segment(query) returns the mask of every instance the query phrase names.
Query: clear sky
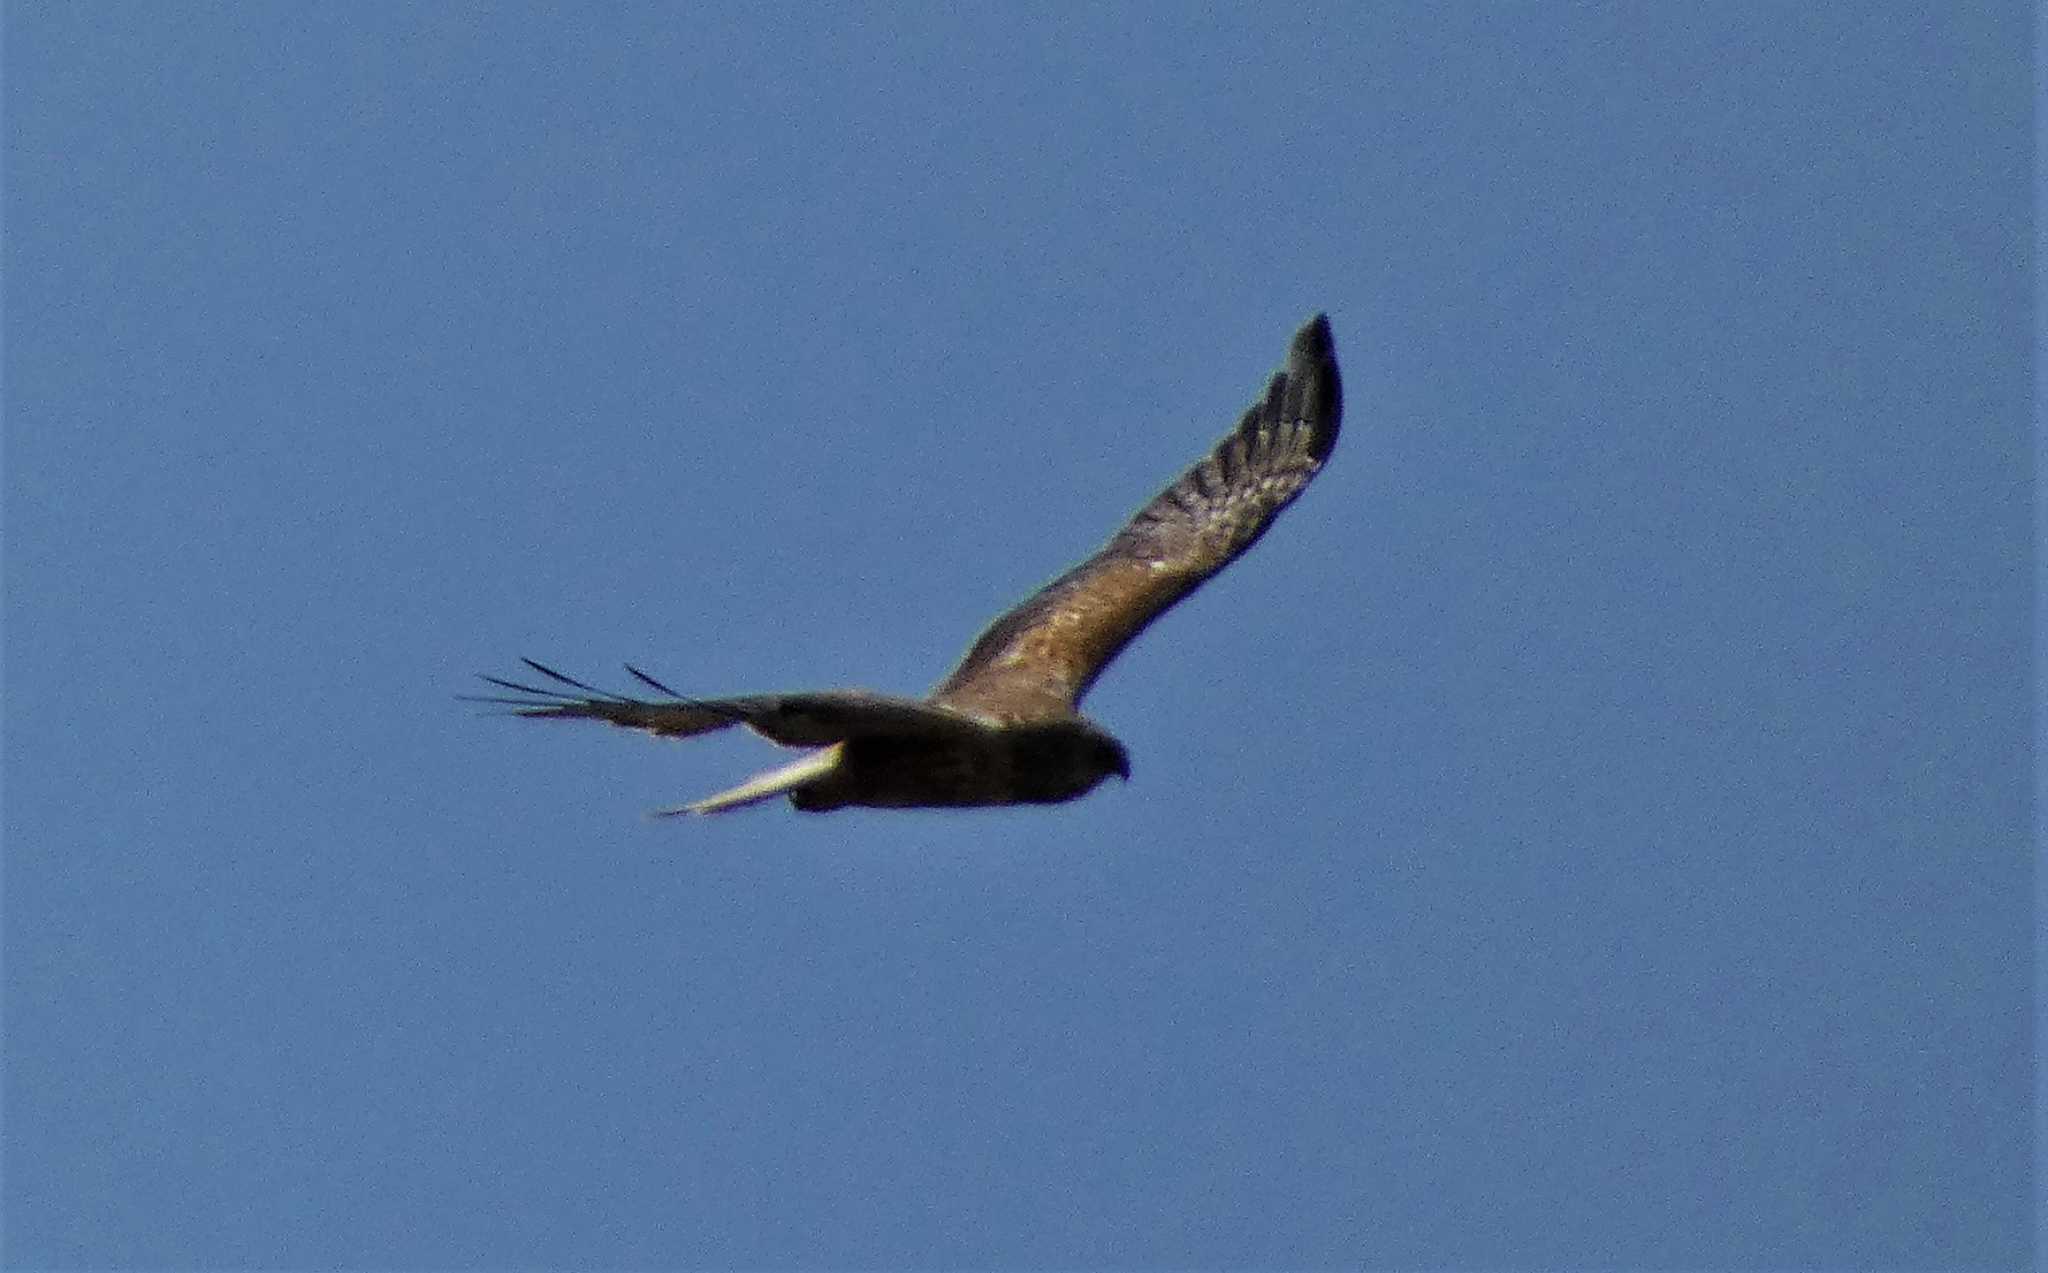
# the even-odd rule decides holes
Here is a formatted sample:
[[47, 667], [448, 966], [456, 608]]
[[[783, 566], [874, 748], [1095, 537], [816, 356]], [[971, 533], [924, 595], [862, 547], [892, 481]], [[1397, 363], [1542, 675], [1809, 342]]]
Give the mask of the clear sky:
[[[2031, 19], [2027, 5], [602, 6], [14, 3], [5, 34], [5, 1262], [12, 1267], [213, 1268], [2015, 1266], [2031, 1254]], [[744, 735], [680, 743], [479, 715], [454, 697], [527, 655], [606, 681], [628, 660], [697, 695], [844, 685], [922, 693], [991, 617], [1088, 551], [1228, 428], [1313, 311], [1332, 315], [1350, 410], [1330, 467], [1255, 551], [1130, 647], [1085, 704], [1130, 746], [1134, 778], [1057, 809], [644, 820], [779, 758]]]

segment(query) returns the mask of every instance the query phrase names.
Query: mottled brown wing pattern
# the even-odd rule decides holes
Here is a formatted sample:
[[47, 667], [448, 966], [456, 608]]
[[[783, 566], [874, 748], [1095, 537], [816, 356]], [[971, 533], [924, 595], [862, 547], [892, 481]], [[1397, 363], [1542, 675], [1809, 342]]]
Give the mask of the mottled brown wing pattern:
[[643, 684], [670, 697], [664, 700], [644, 700], [603, 690], [530, 659], [521, 660], [551, 684], [537, 685], [483, 675], [482, 679], [510, 693], [464, 697], [508, 708], [513, 714], [530, 718], [598, 720], [663, 736], [686, 737], [740, 724], [781, 745], [822, 746], [852, 738], [890, 736], [924, 738], [959, 736], [982, 728], [957, 714], [916, 700], [852, 690], [756, 695], [710, 700], [687, 699], [630, 664], [626, 670]]
[[1342, 413], [1341, 387], [1328, 320], [1319, 314], [1294, 335], [1285, 368], [1273, 377], [1264, 396], [1210, 454], [1144, 507], [1100, 552], [1042, 589], [988, 628], [930, 700], [990, 719], [1009, 721], [1047, 718], [1070, 711], [1110, 660], [1147, 624], [1249, 548], [1317, 473], [1337, 441]]

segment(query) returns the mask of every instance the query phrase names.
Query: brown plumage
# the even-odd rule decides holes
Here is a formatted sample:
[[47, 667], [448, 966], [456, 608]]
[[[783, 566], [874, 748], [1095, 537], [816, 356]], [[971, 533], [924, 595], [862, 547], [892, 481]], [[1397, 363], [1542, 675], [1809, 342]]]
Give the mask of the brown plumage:
[[1116, 739], [1077, 712], [1078, 702], [1111, 659], [1152, 620], [1245, 551], [1317, 473], [1338, 439], [1342, 391], [1327, 319], [1320, 314], [1295, 333], [1284, 369], [1213, 451], [1137, 513], [1101, 550], [995, 621], [975, 642], [957, 668], [924, 701], [848, 689], [696, 701], [682, 696], [629, 664], [628, 673], [664, 699], [639, 699], [602, 690], [526, 659], [550, 685], [483, 677], [513, 695], [479, 696], [525, 717], [595, 720], [678, 738], [740, 724], [779, 744], [814, 749], [796, 761], [706, 799], [664, 813], [724, 811], [786, 794], [799, 810], [828, 810], [845, 806], [948, 807], [1060, 802], [1085, 794], [1111, 773], [1129, 778], [1126, 751]]

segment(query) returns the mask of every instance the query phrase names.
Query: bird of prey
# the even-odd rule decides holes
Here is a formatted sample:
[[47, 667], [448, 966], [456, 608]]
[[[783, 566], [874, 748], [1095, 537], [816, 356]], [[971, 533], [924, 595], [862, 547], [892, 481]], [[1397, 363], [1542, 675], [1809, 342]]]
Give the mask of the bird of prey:
[[1115, 737], [1076, 710], [1080, 700], [1107, 664], [1150, 622], [1247, 550], [1317, 474], [1339, 437], [1342, 394], [1328, 320], [1319, 314], [1294, 334], [1285, 366], [1212, 452], [1145, 506], [1098, 552], [1041, 589], [984, 630], [955, 670], [924, 700], [847, 689], [700, 699], [683, 697], [629, 663], [627, 672], [662, 698], [642, 699], [605, 691], [529, 659], [524, 661], [546, 684], [482, 677], [506, 693], [474, 696], [528, 718], [597, 720], [671, 737], [687, 737], [740, 724], [778, 744], [807, 749], [800, 758], [720, 793], [657, 815], [717, 813], [785, 796], [800, 811], [824, 811], [847, 807], [961, 807], [1063, 802], [1087, 794], [1110, 774], [1129, 779], [1128, 753]]

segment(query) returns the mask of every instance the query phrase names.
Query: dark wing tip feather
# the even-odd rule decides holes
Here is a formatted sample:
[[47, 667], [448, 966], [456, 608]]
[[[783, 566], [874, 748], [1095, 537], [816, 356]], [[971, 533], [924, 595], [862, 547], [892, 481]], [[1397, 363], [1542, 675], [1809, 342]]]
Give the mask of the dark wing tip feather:
[[1298, 329], [1291, 342], [1290, 356], [1312, 361], [1333, 359], [1334, 343], [1330, 323], [1326, 313], [1318, 312]]
[[[1161, 497], [1189, 512], [1188, 498], [1255, 492], [1255, 502], [1265, 505], [1248, 525], [1249, 536], [1233, 546], [1240, 552], [1313, 476], [1334, 450], [1341, 428], [1342, 388], [1328, 316], [1317, 314], [1294, 333], [1283, 368], [1271, 376], [1262, 396], [1245, 411], [1235, 430]], [[1155, 519], [1150, 514], [1170, 511], [1155, 502], [1134, 519], [1132, 529], [1144, 528]], [[1225, 499], [1218, 510], [1232, 516], [1239, 511], [1237, 500]]]
[[521, 661], [534, 670], [553, 680], [600, 699], [606, 699], [616, 701], [631, 701], [622, 696], [596, 687], [560, 672], [535, 660], [521, 656]]
[[[558, 691], [501, 678], [486, 674], [478, 673], [478, 678], [494, 686], [526, 695], [547, 699], [566, 699], [570, 697]], [[502, 701], [494, 697], [484, 701]], [[475, 696], [457, 696], [463, 698], [469, 698]]]
[[479, 673], [479, 679], [510, 694], [457, 695], [457, 699], [507, 709], [511, 715], [544, 719], [594, 719], [657, 733], [685, 736], [746, 721], [748, 712], [733, 702], [696, 700], [684, 697], [640, 669], [627, 665], [634, 678], [669, 697], [664, 701], [645, 701], [599, 688], [532, 659], [522, 658], [524, 664], [555, 685], [535, 684]]
[[657, 691], [678, 699], [685, 697], [642, 670], [627, 662], [624, 666], [627, 672], [642, 683]]
[[1278, 391], [1281, 400], [1274, 404], [1269, 390], [1269, 407], [1278, 409], [1263, 413], [1267, 419], [1308, 422], [1311, 426], [1307, 452], [1319, 463], [1327, 459], [1335, 445], [1340, 430], [1342, 410], [1342, 386], [1335, 355], [1333, 336], [1327, 315], [1318, 313], [1298, 330], [1291, 342], [1285, 371], [1276, 377], [1273, 389]]

